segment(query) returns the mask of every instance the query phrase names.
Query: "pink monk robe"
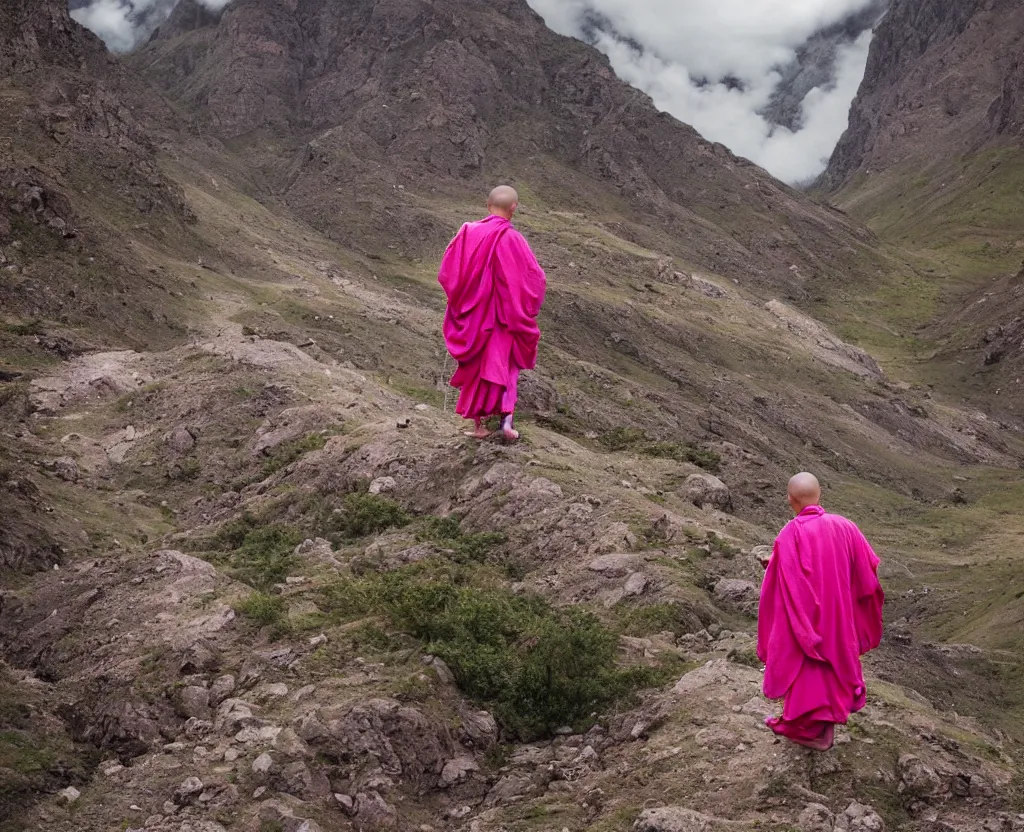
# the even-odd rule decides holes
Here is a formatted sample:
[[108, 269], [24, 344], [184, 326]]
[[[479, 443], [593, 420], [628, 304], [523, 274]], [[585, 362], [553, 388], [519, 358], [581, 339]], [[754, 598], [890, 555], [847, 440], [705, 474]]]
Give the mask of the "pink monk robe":
[[855, 524], [840, 516], [826, 513], [820, 506], [808, 506], [783, 529], [776, 540], [762, 586], [758, 626], [758, 657], [765, 663], [764, 694], [770, 699], [784, 698], [783, 716], [770, 718], [766, 723], [777, 733], [805, 746], [820, 742], [830, 747], [833, 725], [845, 723], [850, 713], [861, 710], [867, 701], [860, 656], [879, 645], [882, 634], [882, 608], [885, 597], [877, 576], [879, 560]]
[[450, 383], [461, 390], [456, 411], [468, 420], [515, 412], [517, 387], [520, 371], [535, 368], [540, 334], [536, 319], [543, 303], [546, 290], [545, 275], [525, 240], [508, 219], [493, 214], [484, 220], [464, 225], [445, 251], [438, 278], [449, 300], [443, 326], [446, 346], [459, 365]]

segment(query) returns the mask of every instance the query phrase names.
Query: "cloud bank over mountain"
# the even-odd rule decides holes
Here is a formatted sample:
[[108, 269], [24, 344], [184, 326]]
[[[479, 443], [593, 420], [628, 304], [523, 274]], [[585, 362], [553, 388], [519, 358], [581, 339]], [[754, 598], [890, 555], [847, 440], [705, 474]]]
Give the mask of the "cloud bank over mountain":
[[[102, 38], [110, 50], [117, 52], [128, 52], [146, 38], [170, 15], [179, 0], [70, 0], [69, 5], [72, 18]], [[202, 5], [216, 12], [226, 7], [231, 0], [199, 0]]]
[[703, 135], [756, 162], [789, 183], [807, 182], [821, 172], [847, 124], [849, 106], [863, 77], [873, 25], [886, 9], [886, 0], [724, 0], [528, 0], [554, 30], [586, 40], [606, 53], [620, 76], [651, 95], [657, 106], [698, 129]]

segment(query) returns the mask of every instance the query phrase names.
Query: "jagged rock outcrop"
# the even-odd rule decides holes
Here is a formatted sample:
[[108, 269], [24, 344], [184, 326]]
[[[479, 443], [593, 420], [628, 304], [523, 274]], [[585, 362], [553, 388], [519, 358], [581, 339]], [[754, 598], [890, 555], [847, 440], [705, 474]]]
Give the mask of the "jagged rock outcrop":
[[851, 108], [850, 125], [835, 150], [822, 181], [827, 191], [841, 188], [857, 172], [877, 172], [913, 159], [925, 164], [943, 156], [974, 152], [983, 144], [1019, 134], [1024, 113], [1020, 54], [1024, 48], [1024, 20], [1017, 0], [894, 0], [888, 13], [877, 28], [861, 88]]

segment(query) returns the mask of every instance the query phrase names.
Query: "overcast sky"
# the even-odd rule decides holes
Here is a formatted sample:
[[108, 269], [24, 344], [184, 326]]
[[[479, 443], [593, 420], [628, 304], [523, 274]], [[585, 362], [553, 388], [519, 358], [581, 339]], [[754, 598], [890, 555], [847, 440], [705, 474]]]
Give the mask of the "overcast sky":
[[[814, 89], [803, 102], [803, 125], [797, 132], [771, 125], [760, 114], [781, 79], [776, 69], [792, 62], [796, 49], [814, 33], [872, 5], [874, 0], [527, 0], [552, 28], [566, 35], [581, 36], [582, 14], [589, 9], [604, 15], [618, 33], [641, 46], [643, 52], [608, 34], [599, 35], [596, 45], [609, 56], [619, 76], [650, 94], [657, 106], [696, 128], [701, 134], [758, 163], [782, 180], [798, 184], [820, 174], [847, 124], [849, 107], [863, 77], [871, 35], [867, 31], [854, 43], [840, 49], [836, 64], [836, 77], [829, 89]], [[719, 82], [730, 77], [741, 81], [742, 88]], [[692, 79], [712, 81], [699, 87]]]

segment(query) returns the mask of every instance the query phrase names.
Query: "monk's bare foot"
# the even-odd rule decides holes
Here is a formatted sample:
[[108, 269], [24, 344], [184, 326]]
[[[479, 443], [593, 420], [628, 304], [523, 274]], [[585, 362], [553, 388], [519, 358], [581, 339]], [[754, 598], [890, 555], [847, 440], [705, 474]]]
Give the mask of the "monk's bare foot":
[[478, 440], [484, 440], [491, 436], [491, 432], [485, 427], [481, 426], [476, 428], [473, 432], [467, 432], [464, 436]]
[[502, 417], [501, 422], [501, 428], [502, 434], [505, 440], [510, 443], [516, 443], [520, 438], [520, 433], [513, 428], [513, 417], [510, 413]]
[[807, 740], [788, 738], [800, 745], [816, 751], [823, 752], [830, 750], [833, 746], [834, 742], [834, 726], [828, 725], [818, 737], [812, 740]]

